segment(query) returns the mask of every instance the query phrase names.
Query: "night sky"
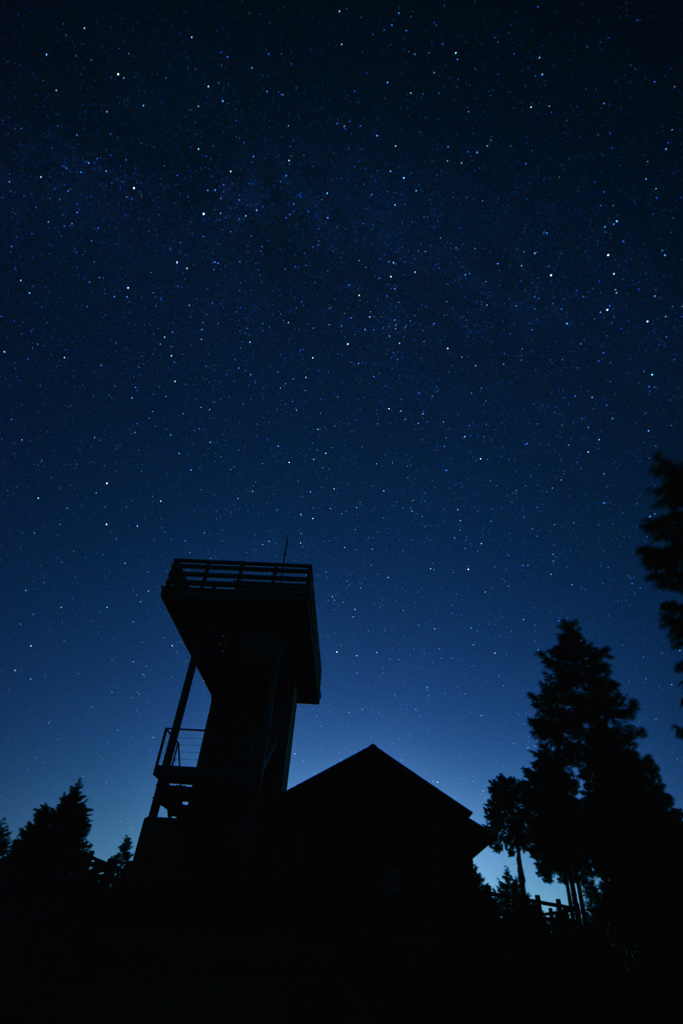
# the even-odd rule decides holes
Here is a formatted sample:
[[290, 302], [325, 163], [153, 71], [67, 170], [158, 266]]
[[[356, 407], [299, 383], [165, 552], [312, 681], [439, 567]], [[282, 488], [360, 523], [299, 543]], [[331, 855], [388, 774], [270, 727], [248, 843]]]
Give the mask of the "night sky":
[[[659, 600], [636, 558], [654, 450], [682, 460], [680, 30], [677, 6], [661, 3], [561, 4], [368, 3], [339, 6], [319, 3], [130, 4], [33, 3], [5, 10], [0, 46], [2, 87], [0, 311], [3, 323], [0, 808], [14, 834], [41, 802], [53, 803], [81, 775], [92, 812], [94, 851], [107, 858], [127, 832], [136, 840], [154, 790], [153, 768], [163, 728], [171, 723], [186, 667], [186, 654], [158, 594], [174, 557], [281, 560], [313, 563], [323, 668], [321, 705], [299, 709], [289, 783], [294, 785], [373, 742], [482, 817], [488, 780], [529, 763], [528, 698], [542, 675], [536, 651], [554, 645], [559, 618], [578, 618], [589, 641], [612, 647], [614, 676], [641, 703], [642, 749], [653, 754], [678, 804], [683, 798], [683, 746], [670, 727], [682, 719], [672, 651], [658, 625]], [[205, 710], [199, 683], [184, 725], [203, 726]], [[507, 861], [488, 853], [476, 862], [494, 882]]]

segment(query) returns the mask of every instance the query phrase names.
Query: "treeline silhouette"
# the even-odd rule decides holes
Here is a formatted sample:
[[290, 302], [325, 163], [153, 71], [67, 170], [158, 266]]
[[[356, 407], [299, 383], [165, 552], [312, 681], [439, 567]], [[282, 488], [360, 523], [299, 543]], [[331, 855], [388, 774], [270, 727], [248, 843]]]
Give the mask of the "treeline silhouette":
[[91, 815], [79, 781], [51, 808], [43, 804], [11, 843], [3, 826], [4, 854], [0, 866], [6, 980], [2, 997], [7, 1020], [68, 1016], [70, 1020], [157, 1017], [175, 1021], [229, 1010], [232, 1020], [258, 1020], [277, 1013], [281, 1019], [351, 1021], [432, 1019], [485, 1021], [523, 1014], [527, 1020], [568, 1019], [594, 1005], [607, 1005], [612, 1013], [651, 1012], [665, 997], [676, 974], [671, 940], [626, 941], [589, 910], [582, 922], [565, 909], [547, 917], [506, 868], [496, 890], [487, 885], [474, 867], [458, 920], [416, 930], [359, 921], [355, 927], [310, 929], [241, 918], [238, 922], [212, 905], [187, 905], [187, 892], [169, 891], [162, 905], [130, 883], [130, 841], [126, 836], [117, 854], [104, 863], [94, 858], [88, 839]]
[[39, 915], [63, 912], [66, 907], [72, 915], [77, 908], [86, 909], [105, 893], [115, 889], [124, 878], [132, 856], [132, 839], [125, 836], [116, 854], [104, 861], [97, 858], [89, 841], [92, 812], [88, 806], [80, 779], [59, 797], [55, 808], [44, 803], [34, 810], [32, 818], [20, 829], [13, 841], [5, 818], [0, 819], [0, 881], [6, 910], [15, 905]]

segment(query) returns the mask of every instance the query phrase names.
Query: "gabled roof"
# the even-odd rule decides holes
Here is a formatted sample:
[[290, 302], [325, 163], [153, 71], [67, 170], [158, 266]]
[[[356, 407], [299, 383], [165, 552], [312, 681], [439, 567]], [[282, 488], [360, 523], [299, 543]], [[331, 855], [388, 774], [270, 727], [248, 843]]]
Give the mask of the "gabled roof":
[[287, 806], [293, 807], [299, 804], [332, 803], [347, 803], [366, 806], [376, 804], [406, 808], [431, 809], [433, 813], [447, 819], [467, 835], [468, 843], [473, 857], [488, 845], [489, 830], [471, 820], [471, 811], [372, 744], [366, 748], [287, 791], [283, 796]]

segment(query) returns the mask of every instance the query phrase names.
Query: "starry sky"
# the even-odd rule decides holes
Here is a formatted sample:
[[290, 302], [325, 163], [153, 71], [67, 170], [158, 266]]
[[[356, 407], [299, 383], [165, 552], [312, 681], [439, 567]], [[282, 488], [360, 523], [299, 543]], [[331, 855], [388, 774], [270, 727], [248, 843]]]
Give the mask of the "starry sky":
[[[673, 653], [658, 626], [659, 595], [646, 580], [634, 551], [649, 507], [649, 464], [655, 449], [681, 460], [681, 30], [674, 4], [349, 3], [78, 3], [9, 4], [0, 38], [3, 107], [1, 118], [2, 514], [0, 808], [14, 834], [40, 802], [52, 803], [81, 775], [93, 814], [92, 840], [99, 857], [111, 856], [126, 832], [136, 839], [154, 790], [153, 767], [164, 726], [170, 725], [186, 668], [185, 652], [158, 594], [174, 557], [281, 560], [313, 563], [323, 668], [321, 705], [299, 708], [290, 777], [294, 785], [373, 742], [471, 809], [480, 822], [489, 779], [529, 764], [528, 698], [542, 674], [535, 652], [553, 646], [560, 617], [578, 618], [589, 641], [613, 648], [615, 677], [641, 704], [640, 723], [670, 791], [683, 800], [683, 748], [670, 726], [681, 719]], [[184, 724], [202, 726], [207, 703], [197, 685]], [[476, 860], [490, 881], [501, 875], [505, 859], [486, 853]]]

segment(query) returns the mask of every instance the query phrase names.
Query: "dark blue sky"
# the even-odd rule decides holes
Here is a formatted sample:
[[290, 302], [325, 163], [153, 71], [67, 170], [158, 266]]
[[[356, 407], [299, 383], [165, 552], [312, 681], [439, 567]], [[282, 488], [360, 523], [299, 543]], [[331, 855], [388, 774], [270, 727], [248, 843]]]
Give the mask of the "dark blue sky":
[[[640, 719], [669, 789], [681, 801], [683, 747], [670, 728], [681, 717], [671, 652], [657, 624], [658, 600], [635, 557], [654, 449], [681, 460], [680, 24], [663, 4], [561, 5], [357, 4], [114, 4], [110, 10], [67, 2], [10, 8], [2, 40], [2, 174], [3, 460], [1, 812], [15, 833], [41, 801], [53, 802], [80, 775], [94, 813], [93, 841], [101, 857], [138, 830], [151, 800], [156, 749], [177, 701], [186, 661], [158, 592], [174, 557], [280, 560], [289, 534], [288, 559], [314, 565], [323, 667], [322, 704], [299, 712], [290, 782], [297, 783], [373, 742], [482, 816], [488, 779], [528, 764], [527, 693], [541, 678], [535, 651], [553, 646], [560, 617], [578, 618], [589, 641], [613, 647], [615, 676], [642, 707]], [[494, 879], [504, 861], [478, 859]], [[185, 724], [204, 724], [196, 706]]]

